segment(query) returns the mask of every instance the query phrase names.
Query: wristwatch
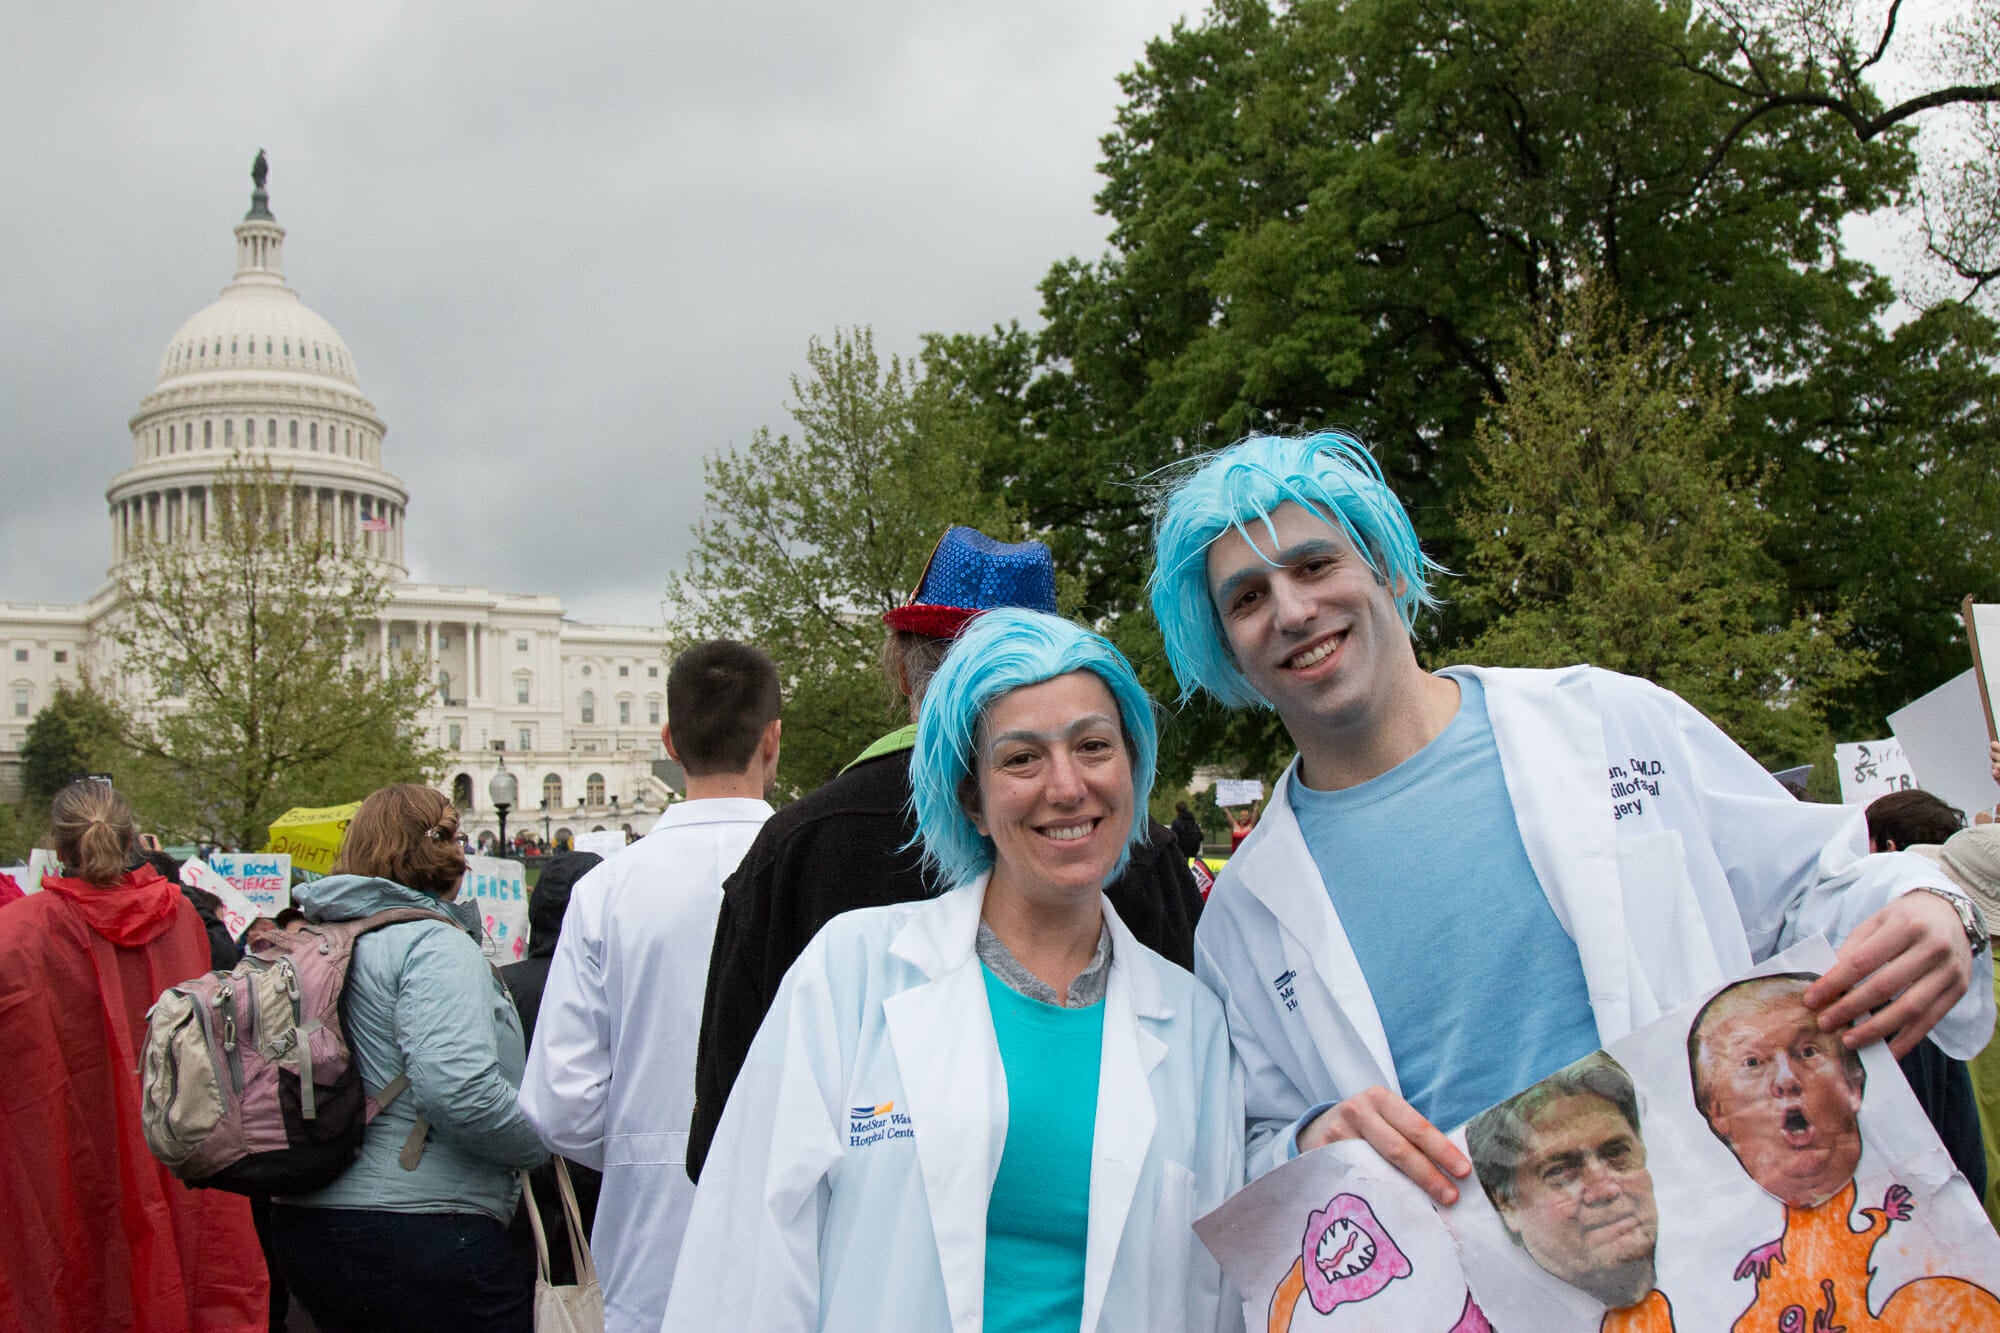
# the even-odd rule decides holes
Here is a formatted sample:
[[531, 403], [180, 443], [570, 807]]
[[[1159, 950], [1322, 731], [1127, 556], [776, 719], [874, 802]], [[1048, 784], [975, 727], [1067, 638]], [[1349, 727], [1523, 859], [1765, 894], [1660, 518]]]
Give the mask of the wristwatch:
[[1929, 894], [1945, 901], [1954, 908], [1971, 949], [1971, 956], [1976, 957], [1989, 947], [1988, 925], [1978, 906], [1967, 896], [1935, 886], [1924, 885], [1915, 887], [1912, 891]]

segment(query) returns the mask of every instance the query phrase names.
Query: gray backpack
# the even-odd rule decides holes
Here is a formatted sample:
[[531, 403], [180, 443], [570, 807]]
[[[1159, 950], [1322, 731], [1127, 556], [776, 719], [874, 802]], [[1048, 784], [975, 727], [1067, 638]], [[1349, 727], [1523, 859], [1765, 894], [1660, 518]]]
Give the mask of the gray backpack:
[[[437, 920], [458, 928], [449, 917], [419, 908], [400, 908], [351, 921], [308, 923], [258, 941], [233, 969], [206, 974], [165, 991], [150, 1011], [140, 1067], [143, 1129], [150, 1150], [175, 1176], [191, 1185], [253, 1195], [298, 1193], [324, 1186], [343, 1172], [358, 1152], [367, 1123], [409, 1086], [400, 1075], [374, 1097], [366, 1096], [342, 1024], [342, 1003], [356, 938], [372, 930], [404, 921]], [[414, 1169], [428, 1126], [420, 1116], [403, 1153], [405, 1166]]]

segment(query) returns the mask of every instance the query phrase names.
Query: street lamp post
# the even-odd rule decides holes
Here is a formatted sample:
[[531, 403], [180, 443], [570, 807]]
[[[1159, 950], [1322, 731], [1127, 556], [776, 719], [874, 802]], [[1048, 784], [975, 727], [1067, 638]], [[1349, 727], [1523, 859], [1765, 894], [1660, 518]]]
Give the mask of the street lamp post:
[[503, 755], [499, 761], [499, 768], [489, 782], [489, 793], [498, 814], [499, 828], [499, 855], [507, 856], [506, 824], [507, 813], [516, 804], [518, 796], [518, 784], [516, 778], [505, 768]]
[[543, 843], [545, 848], [550, 845], [551, 829], [551, 808], [549, 799], [545, 796], [540, 803], [544, 825], [544, 836]]

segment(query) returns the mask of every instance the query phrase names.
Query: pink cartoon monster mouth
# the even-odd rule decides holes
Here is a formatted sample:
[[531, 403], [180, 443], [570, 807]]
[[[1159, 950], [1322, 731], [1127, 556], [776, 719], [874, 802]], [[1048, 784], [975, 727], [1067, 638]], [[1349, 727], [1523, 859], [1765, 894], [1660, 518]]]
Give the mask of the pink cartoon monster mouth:
[[1325, 1209], [1310, 1214], [1302, 1245], [1302, 1274], [1314, 1309], [1323, 1315], [1332, 1313], [1339, 1305], [1369, 1299], [1395, 1279], [1411, 1275], [1412, 1265], [1374, 1215], [1368, 1203], [1359, 1196], [1346, 1193], [1333, 1198]]

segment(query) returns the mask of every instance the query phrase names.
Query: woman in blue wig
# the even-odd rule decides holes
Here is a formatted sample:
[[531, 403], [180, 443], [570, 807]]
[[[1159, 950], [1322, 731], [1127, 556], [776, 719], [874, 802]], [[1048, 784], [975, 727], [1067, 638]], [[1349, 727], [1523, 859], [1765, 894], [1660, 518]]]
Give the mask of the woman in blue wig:
[[1189, 1227], [1242, 1183], [1241, 1090], [1220, 1005], [1198, 981], [1135, 941], [1101, 892], [1145, 833], [1158, 739], [1151, 705], [1124, 657], [1103, 638], [1051, 615], [1009, 608], [982, 615], [953, 647], [923, 699], [911, 769], [923, 853], [955, 888], [929, 901], [848, 912], [825, 927], [793, 966], [755, 1040], [705, 1166], [664, 1323], [667, 1330], [731, 1327], [805, 1329], [1163, 1330], [1240, 1328], [1240, 1304]]

